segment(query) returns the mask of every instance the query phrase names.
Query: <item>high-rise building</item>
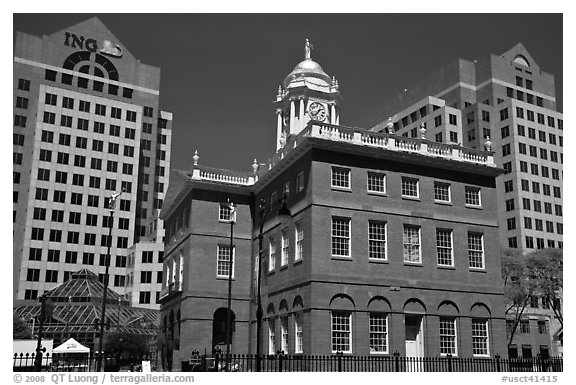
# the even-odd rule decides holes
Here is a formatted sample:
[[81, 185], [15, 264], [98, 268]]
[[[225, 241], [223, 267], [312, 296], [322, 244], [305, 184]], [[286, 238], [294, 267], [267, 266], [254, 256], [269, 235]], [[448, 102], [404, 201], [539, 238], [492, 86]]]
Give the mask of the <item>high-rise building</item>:
[[[311, 56], [307, 43], [304, 58], [286, 78], [277, 95], [277, 152], [268, 164], [253, 163], [251, 172], [244, 173], [203, 167], [197, 153], [190, 171], [173, 171], [162, 215], [166, 224], [160, 344], [164, 369], [178, 369], [187, 363], [192, 351], [227, 350], [227, 331], [231, 332], [231, 353], [257, 353], [257, 291], [261, 291], [263, 318], [259, 344], [262, 354], [288, 353], [382, 355], [431, 356], [486, 357], [505, 354], [505, 325], [498, 239], [496, 176], [502, 173], [489, 152], [425, 140], [426, 127], [418, 127], [420, 136], [412, 138], [337, 125], [340, 114], [338, 85]], [[231, 314], [227, 309], [229, 277], [231, 281]], [[458, 110], [446, 107], [441, 110], [448, 117]], [[235, 214], [231, 214], [230, 202], [234, 202]]]
[[[109, 199], [114, 192], [124, 191], [116, 203], [112, 230], [109, 286], [122, 295], [135, 288], [127, 290], [128, 249], [139, 242], [157, 246], [136, 246], [133, 250], [156, 249], [152, 262], [157, 265], [163, 237], [163, 223], [157, 219], [169, 178], [172, 114], [159, 109], [160, 69], [141, 62], [95, 17], [57, 32], [40, 37], [17, 32], [14, 49], [13, 217], [14, 299], [34, 299], [68, 279], [71, 273], [83, 269], [94, 271], [103, 281], [109, 240]], [[140, 279], [142, 256], [136, 256], [132, 268], [135, 281]], [[154, 305], [155, 294], [151, 298], [143, 298], [146, 306]], [[140, 293], [132, 293], [132, 304], [138, 304]]]
[[[494, 153], [495, 163], [506, 171], [497, 180], [498, 209], [501, 246], [526, 250], [563, 247], [562, 164], [563, 160], [563, 114], [557, 111], [554, 76], [543, 71], [524, 46], [520, 43], [501, 55], [492, 55], [473, 61], [459, 59], [418, 84], [411, 86], [392, 100], [385, 103], [369, 125], [374, 132], [393, 131], [404, 136], [411, 132], [416, 133], [417, 126], [425, 121], [428, 140], [444, 143], [459, 130], [463, 134], [453, 141], [468, 147], [484, 150], [487, 144]], [[442, 109], [445, 105], [453, 110], [447, 126], [436, 126], [447, 119]]]

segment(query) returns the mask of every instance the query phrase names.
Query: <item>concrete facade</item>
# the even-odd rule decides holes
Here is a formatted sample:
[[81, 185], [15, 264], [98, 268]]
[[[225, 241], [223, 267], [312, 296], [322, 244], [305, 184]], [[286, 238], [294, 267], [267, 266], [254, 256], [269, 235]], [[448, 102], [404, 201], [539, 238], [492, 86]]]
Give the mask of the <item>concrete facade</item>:
[[16, 34], [14, 50], [14, 106], [13, 219], [14, 299], [34, 299], [66, 280], [72, 272], [88, 267], [103, 279], [106, 260], [109, 210], [106, 202], [113, 192], [126, 190], [117, 203], [113, 227], [111, 253], [110, 286], [121, 294], [126, 294], [125, 282], [128, 249], [142, 238], [151, 239], [161, 245], [163, 224], [158, 222], [153, 235], [147, 226], [151, 218], [157, 217], [167, 188], [170, 158], [172, 115], [159, 109], [160, 69], [140, 63], [96, 17], [52, 34], [39, 37], [21, 33]]

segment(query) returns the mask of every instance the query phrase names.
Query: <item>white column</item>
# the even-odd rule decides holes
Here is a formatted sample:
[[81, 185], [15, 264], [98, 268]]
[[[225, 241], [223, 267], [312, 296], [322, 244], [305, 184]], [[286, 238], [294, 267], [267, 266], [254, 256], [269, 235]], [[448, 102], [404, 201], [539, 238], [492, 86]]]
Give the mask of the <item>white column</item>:
[[277, 115], [277, 152], [280, 148], [280, 140], [282, 132], [282, 116], [281, 109], [277, 109], [276, 111]]
[[336, 120], [335, 124], [338, 125], [339, 125], [339, 115], [337, 110], [335, 106], [335, 112]]
[[302, 131], [302, 130], [304, 126], [304, 98], [300, 99], [300, 109], [299, 113], [300, 117], [298, 132]]
[[330, 123], [332, 124], [336, 124], [336, 109], [334, 104], [333, 104], [331, 105], [330, 106], [331, 110], [330, 115]]
[[290, 124], [289, 133], [292, 134], [293, 134], [295, 130], [296, 119], [295, 112], [295, 101], [293, 100], [291, 100], [290, 109], [290, 121], [289, 126]]

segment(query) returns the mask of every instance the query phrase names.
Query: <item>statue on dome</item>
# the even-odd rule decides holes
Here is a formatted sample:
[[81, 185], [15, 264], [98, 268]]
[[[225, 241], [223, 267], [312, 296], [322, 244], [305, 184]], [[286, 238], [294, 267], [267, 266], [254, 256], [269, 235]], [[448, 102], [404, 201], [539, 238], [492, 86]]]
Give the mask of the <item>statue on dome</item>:
[[311, 59], [311, 51], [314, 47], [313, 46], [310, 42], [309, 39], [306, 39], [305, 48], [305, 59]]

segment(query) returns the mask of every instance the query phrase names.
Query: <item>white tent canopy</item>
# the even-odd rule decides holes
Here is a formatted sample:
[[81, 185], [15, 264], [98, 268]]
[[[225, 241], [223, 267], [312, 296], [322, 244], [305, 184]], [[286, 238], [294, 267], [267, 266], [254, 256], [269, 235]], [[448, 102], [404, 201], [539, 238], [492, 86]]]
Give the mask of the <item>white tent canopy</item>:
[[59, 346], [53, 349], [53, 353], [89, 353], [90, 349], [89, 348], [84, 346], [78, 342], [73, 338], [71, 338]]

